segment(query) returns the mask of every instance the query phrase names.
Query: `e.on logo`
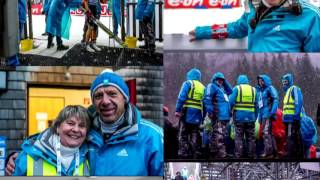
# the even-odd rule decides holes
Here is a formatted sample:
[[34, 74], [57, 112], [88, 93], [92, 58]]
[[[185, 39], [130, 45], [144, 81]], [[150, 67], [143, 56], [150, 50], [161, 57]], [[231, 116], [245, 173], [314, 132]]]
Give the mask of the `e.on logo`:
[[165, 0], [165, 8], [177, 8], [175, 9], [184, 8], [227, 8], [240, 7], [240, 0]]

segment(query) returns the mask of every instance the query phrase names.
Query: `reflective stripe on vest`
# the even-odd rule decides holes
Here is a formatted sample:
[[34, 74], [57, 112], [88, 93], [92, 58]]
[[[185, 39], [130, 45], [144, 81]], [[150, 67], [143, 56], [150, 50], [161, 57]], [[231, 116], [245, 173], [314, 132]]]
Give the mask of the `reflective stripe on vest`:
[[240, 110], [254, 112], [255, 108], [254, 109], [255, 103], [256, 93], [255, 89], [251, 86], [246, 84], [242, 84], [237, 86], [238, 92], [235, 105], [235, 110]]
[[292, 91], [295, 86], [291, 86], [287, 91], [284, 98], [283, 103], [284, 104], [283, 107], [283, 115], [294, 115], [295, 113], [295, 107], [294, 100], [292, 96]]
[[188, 98], [183, 106], [184, 107], [189, 107], [193, 108], [200, 109], [202, 110], [203, 104], [202, 106], [202, 101], [204, 93], [204, 88], [205, 88], [201, 82], [194, 80], [192, 80], [191, 83], [191, 87], [188, 93]]
[[[27, 176], [57, 176], [57, 171], [55, 166], [40, 158], [38, 160], [34, 160], [31, 156], [27, 155]], [[90, 176], [89, 169], [88, 161], [86, 159], [85, 163], [81, 163], [79, 167], [79, 176]]]

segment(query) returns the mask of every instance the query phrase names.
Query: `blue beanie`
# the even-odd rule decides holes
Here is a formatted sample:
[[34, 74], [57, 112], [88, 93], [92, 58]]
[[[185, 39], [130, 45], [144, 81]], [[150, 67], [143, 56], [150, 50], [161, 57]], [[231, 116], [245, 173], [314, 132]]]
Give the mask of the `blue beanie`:
[[126, 100], [126, 103], [130, 102], [129, 101], [129, 89], [123, 78], [116, 74], [112, 72], [101, 72], [103, 73], [99, 74], [93, 82], [91, 86], [90, 91], [92, 102], [94, 101], [93, 95], [96, 90], [100, 87], [107, 86], [113, 86], [115, 87], [122, 93]]

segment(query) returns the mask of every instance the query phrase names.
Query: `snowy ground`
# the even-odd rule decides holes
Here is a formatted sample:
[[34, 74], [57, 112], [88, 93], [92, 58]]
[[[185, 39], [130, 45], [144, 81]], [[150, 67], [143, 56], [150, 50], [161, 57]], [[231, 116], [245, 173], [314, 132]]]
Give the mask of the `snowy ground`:
[[[45, 15], [32, 15], [33, 29], [34, 44], [39, 47], [29, 51], [25, 52], [19, 52], [22, 54], [35, 54], [44, 56], [48, 56], [58, 58], [64, 56], [67, 51], [56, 51], [56, 44], [55, 39], [53, 42], [55, 43], [55, 47], [48, 49], [46, 48], [47, 44], [47, 36], [41, 36], [45, 31]], [[85, 20], [85, 16], [81, 16], [71, 15], [72, 22], [70, 32], [70, 39], [68, 40], [63, 39], [63, 44], [67, 45], [71, 48], [75, 45], [81, 42], [82, 37], [83, 33], [83, 27]], [[99, 35], [97, 39], [97, 45], [100, 46], [119, 47], [121, 46], [111, 39], [110, 40], [108, 35], [103, 31], [99, 28]], [[100, 21], [107, 27], [112, 30], [112, 21], [111, 17], [101, 17]], [[162, 52], [163, 47], [163, 43], [156, 42], [157, 52]], [[138, 41], [136, 46], [143, 45], [143, 42]], [[119, 29], [120, 32], [120, 26]]]

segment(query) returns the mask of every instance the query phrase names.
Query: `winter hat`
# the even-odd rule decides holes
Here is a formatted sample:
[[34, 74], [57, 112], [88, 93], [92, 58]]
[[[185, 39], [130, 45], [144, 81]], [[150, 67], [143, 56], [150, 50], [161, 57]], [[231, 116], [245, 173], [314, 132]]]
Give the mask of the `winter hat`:
[[100, 87], [107, 86], [113, 86], [119, 90], [125, 98], [127, 104], [129, 101], [129, 89], [127, 85], [122, 77], [109, 70], [110, 71], [103, 70], [96, 78], [93, 82], [91, 86], [90, 91], [92, 101], [94, 101], [93, 93]]

